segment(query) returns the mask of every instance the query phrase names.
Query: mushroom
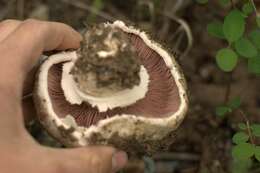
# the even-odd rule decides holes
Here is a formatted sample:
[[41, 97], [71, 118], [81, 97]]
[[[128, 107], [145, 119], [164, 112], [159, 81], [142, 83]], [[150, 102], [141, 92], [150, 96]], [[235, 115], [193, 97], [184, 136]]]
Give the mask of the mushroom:
[[68, 51], [55, 54], [47, 58], [41, 65], [39, 69], [35, 86], [34, 99], [39, 120], [45, 129], [54, 137], [66, 146], [73, 147], [77, 147], [95, 144], [113, 145], [130, 153], [139, 155], [150, 154], [167, 146], [173, 139], [168, 137], [175, 131], [185, 116], [188, 107], [188, 103], [185, 79], [180, 69], [173, 56], [157, 43], [149, 38], [146, 34], [131, 26], [127, 26], [121, 21], [116, 21], [113, 23], [104, 23], [93, 27], [86, 32], [80, 49], [76, 51]]

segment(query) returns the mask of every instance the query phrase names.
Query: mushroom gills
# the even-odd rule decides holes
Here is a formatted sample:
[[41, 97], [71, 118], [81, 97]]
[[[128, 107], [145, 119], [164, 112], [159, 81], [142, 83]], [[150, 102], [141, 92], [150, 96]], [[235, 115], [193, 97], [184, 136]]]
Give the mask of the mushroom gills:
[[[48, 71], [48, 91], [52, 106], [55, 113], [60, 119], [68, 118], [68, 115], [73, 117], [78, 126], [89, 127], [96, 124], [101, 120], [112, 117], [116, 115], [128, 114], [148, 118], [166, 118], [175, 113], [179, 108], [181, 102], [179, 92], [174, 78], [171, 72], [171, 68], [167, 66], [167, 62], [154, 50], [146, 44], [142, 38], [135, 34], [131, 33], [125, 33], [135, 48], [141, 65], [141, 69], [139, 73], [141, 79], [140, 84], [130, 89], [124, 91], [118, 95], [121, 99], [129, 100], [131, 102], [120, 104], [120, 99], [114, 108], [113, 106], [102, 108], [98, 108], [98, 106], [80, 99], [76, 93], [71, 94], [76, 97], [69, 100], [65, 95], [66, 90], [75, 91], [75, 86], [72, 79], [68, 77], [65, 81], [72, 84], [66, 89], [62, 84], [64, 80], [64, 73], [70, 74], [71, 67], [76, 59], [71, 58], [71, 61], [60, 61], [59, 63], [52, 65]], [[133, 93], [134, 88], [138, 88]], [[135, 96], [136, 92], [140, 93]], [[129, 98], [134, 95], [133, 99]], [[114, 99], [115, 103], [118, 99]]]

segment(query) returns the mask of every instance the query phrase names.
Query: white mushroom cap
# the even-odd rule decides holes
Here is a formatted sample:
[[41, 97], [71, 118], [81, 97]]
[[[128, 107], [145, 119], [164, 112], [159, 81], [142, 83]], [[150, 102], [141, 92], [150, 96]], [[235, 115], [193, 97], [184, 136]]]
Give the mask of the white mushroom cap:
[[[157, 43], [153, 41], [144, 33], [132, 27], [126, 26], [122, 21], [116, 21], [113, 23], [107, 23], [106, 26], [119, 29], [127, 34], [136, 48], [138, 53], [138, 57], [141, 58], [141, 68], [139, 72], [140, 83], [131, 89], [125, 89], [109, 96], [99, 97], [82, 93], [71, 75], [71, 70], [78, 58], [77, 52], [64, 52], [50, 56], [40, 67], [36, 84], [34, 96], [37, 110], [40, 121], [50, 134], [66, 145], [75, 147], [93, 144], [111, 144], [117, 147], [131, 152], [142, 153], [151, 152], [161, 147], [167, 139], [167, 138], [179, 125], [185, 116], [188, 107], [188, 103], [185, 79], [178, 65], [173, 56], [164, 49]], [[105, 57], [105, 52], [98, 52]]]

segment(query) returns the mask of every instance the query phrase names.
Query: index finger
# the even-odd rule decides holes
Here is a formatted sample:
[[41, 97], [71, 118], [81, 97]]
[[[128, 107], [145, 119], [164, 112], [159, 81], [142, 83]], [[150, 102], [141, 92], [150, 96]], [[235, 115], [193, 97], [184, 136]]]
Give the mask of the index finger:
[[43, 51], [58, 50], [75, 49], [80, 46], [80, 42], [82, 38], [81, 35], [69, 26], [61, 23], [53, 22], [47, 22], [29, 19], [21, 23], [5, 40], [0, 43], [0, 52], [1, 56], [0, 71], [0, 86], [9, 90], [15, 91], [15, 95], [22, 93], [23, 82], [27, 74], [32, 68], [35, 65]]
[[[44, 50], [45, 51], [56, 50], [75, 49], [79, 47], [81, 39], [81, 35], [69, 26], [61, 23], [55, 22], [47, 22], [29, 19], [21, 23], [17, 29], [3, 41], [0, 45], [0, 49], [1, 55], [4, 55], [1, 61], [2, 61], [0, 65], [1, 67], [5, 69], [5, 74], [12, 73], [21, 74], [23, 78], [32, 68]], [[5, 68], [3, 67], [14, 67], [11, 69]]]

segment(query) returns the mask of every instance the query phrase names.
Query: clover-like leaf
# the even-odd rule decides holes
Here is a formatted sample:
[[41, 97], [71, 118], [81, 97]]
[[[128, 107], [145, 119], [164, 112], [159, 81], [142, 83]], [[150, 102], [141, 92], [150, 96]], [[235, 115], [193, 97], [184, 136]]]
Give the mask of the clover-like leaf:
[[233, 157], [234, 157], [238, 159], [247, 159], [251, 157], [255, 154], [255, 149], [254, 145], [253, 145], [249, 143], [241, 143], [237, 145], [235, 145], [232, 149], [232, 153]]
[[232, 112], [232, 109], [228, 108], [230, 107], [224, 106], [219, 106], [218, 108], [217, 106], [215, 113], [216, 111], [216, 115], [222, 117], [226, 115], [228, 113]]
[[260, 57], [252, 57], [254, 58], [249, 58], [248, 61], [248, 68], [249, 72], [259, 75], [260, 73]]
[[228, 106], [232, 109], [236, 109], [240, 107], [241, 105], [241, 98], [240, 97], [236, 97], [234, 98], [228, 102]]
[[253, 135], [257, 136], [255, 137], [260, 137], [260, 124], [252, 124], [251, 127]]
[[249, 39], [245, 38], [243, 38], [239, 39], [239, 40], [235, 42], [235, 48], [238, 53], [242, 56], [248, 58], [249, 58], [257, 56], [257, 49], [252, 43]]
[[260, 30], [256, 30], [252, 31], [249, 35], [249, 37], [253, 44], [259, 49], [260, 49]]
[[208, 33], [212, 36], [217, 37], [223, 39], [225, 38], [223, 31], [223, 25], [222, 23], [218, 21], [215, 21], [211, 23], [209, 25], [208, 23], [207, 29]]
[[249, 139], [248, 133], [247, 135], [245, 132], [239, 132], [237, 133], [233, 136], [232, 140], [235, 144], [246, 143]]
[[238, 126], [241, 130], [246, 130], [247, 129], [247, 125], [244, 123], [239, 123]]
[[226, 38], [230, 43], [234, 43], [232, 42], [236, 41], [241, 38], [245, 30], [245, 20], [243, 14], [238, 10], [233, 10], [225, 17], [223, 27], [223, 31]]
[[256, 146], [255, 149], [255, 157], [260, 163], [260, 146]]
[[254, 10], [253, 4], [250, 2], [248, 2], [244, 4], [242, 8], [242, 10], [245, 15], [250, 15]]
[[217, 52], [216, 59], [217, 64], [219, 68], [226, 72], [230, 72], [231, 71], [235, 68], [237, 64], [238, 58], [237, 54], [231, 49], [227, 48], [223, 48], [225, 49], [222, 49]]

